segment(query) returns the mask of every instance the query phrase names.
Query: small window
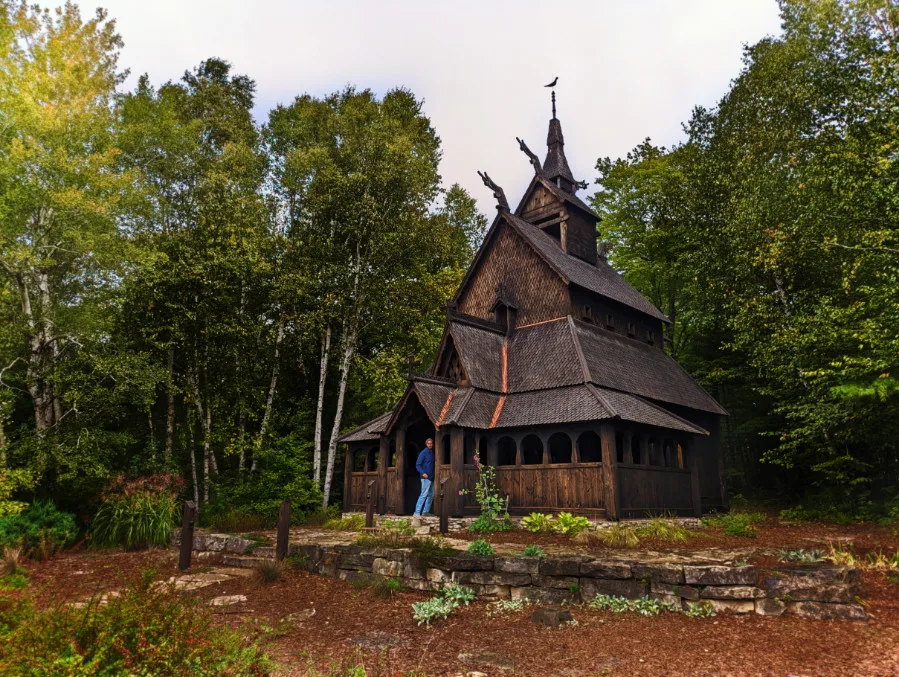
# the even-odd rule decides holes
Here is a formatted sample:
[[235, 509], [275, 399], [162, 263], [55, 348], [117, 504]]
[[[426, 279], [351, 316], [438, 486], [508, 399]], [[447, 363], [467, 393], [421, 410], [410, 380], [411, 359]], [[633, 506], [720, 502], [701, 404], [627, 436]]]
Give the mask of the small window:
[[528, 435], [523, 439], [521, 448], [522, 452], [522, 465], [541, 465], [543, 462], [543, 444], [539, 437], [535, 435]]
[[606, 328], [614, 331], [615, 323], [615, 319], [613, 313], [607, 313], [606, 318]]
[[637, 332], [636, 324], [633, 322], [629, 322], [628, 325], [627, 329], [628, 331], [628, 335], [632, 337], [636, 336]]
[[498, 441], [497, 448], [497, 466], [514, 466], [516, 463], [516, 457], [517, 449], [515, 441], [510, 437], [503, 437]]
[[592, 322], [593, 318], [592, 309], [590, 305], [584, 305], [583, 310], [582, 317], [584, 321]]
[[648, 329], [647, 328], [646, 335], [646, 340], [650, 345], [654, 345], [655, 341], [655, 336], [652, 330]]
[[388, 467], [396, 467], [396, 444], [394, 440], [390, 440], [389, 444], [388, 463]]

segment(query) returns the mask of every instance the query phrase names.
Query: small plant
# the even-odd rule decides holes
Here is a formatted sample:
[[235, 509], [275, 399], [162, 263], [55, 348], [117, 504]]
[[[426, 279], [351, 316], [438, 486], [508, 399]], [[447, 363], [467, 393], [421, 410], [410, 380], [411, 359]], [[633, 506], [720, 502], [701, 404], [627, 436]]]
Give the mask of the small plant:
[[19, 559], [21, 556], [21, 548], [7, 546], [3, 548], [2, 557], [0, 560], [0, 576], [6, 576], [18, 573], [22, 570], [19, 565]]
[[754, 525], [764, 521], [764, 515], [761, 513], [730, 513], [728, 514], [720, 514], [704, 517], [702, 521], [704, 526], [712, 528], [724, 528], [724, 535], [747, 538], [756, 538], [756, 533]]
[[282, 563], [276, 560], [265, 559], [254, 569], [254, 575], [257, 581], [262, 584], [272, 584], [281, 580], [284, 574], [284, 568]]
[[631, 601], [624, 597], [598, 594], [586, 604], [593, 609], [611, 611], [617, 613], [628, 611], [631, 609]]
[[640, 539], [635, 529], [631, 525], [621, 522], [617, 522], [611, 526], [603, 529], [598, 532], [600, 538], [604, 544], [610, 547], [624, 547], [631, 548], [636, 547], [639, 543]]
[[572, 583], [568, 585], [568, 589], [572, 594], [576, 594], [580, 592], [580, 587], [578, 584]]
[[639, 538], [643, 538], [678, 543], [684, 543], [689, 540], [690, 532], [683, 526], [671, 520], [660, 517], [656, 517], [651, 519], [648, 523], [636, 528], [636, 533]]
[[469, 528], [471, 533], [488, 534], [513, 530], [514, 526], [511, 520], [508, 516], [497, 518], [492, 518], [486, 514], [482, 514], [473, 521]]
[[824, 561], [823, 551], [815, 550], [795, 549], [797, 550], [781, 549], [778, 556], [780, 561], [785, 562], [817, 563]]
[[706, 601], [699, 602], [688, 602], [684, 614], [690, 617], [699, 618], [706, 618], [713, 617], [716, 615], [710, 603]]
[[525, 557], [545, 557], [545, 551], [538, 546], [533, 544], [525, 547], [520, 556]]
[[[480, 463], [480, 451], [476, 449], [473, 458], [478, 474], [473, 493], [476, 501], [480, 507], [480, 515], [470, 527], [472, 533], [490, 534], [499, 531], [506, 531], [514, 528], [507, 510], [507, 501], [501, 497], [495, 483], [495, 471], [494, 467]], [[458, 494], [465, 495], [471, 492], [466, 489], [462, 489]]]
[[556, 533], [570, 537], [576, 536], [581, 532], [590, 528], [590, 522], [586, 517], [580, 516], [575, 516], [567, 512], [560, 512], [554, 525], [553, 528]]
[[479, 556], [491, 556], [495, 554], [495, 548], [484, 539], [477, 539], [472, 541], [467, 550], [470, 553]]
[[461, 605], [467, 605], [477, 597], [473, 590], [450, 582], [436, 596], [423, 602], [413, 603], [413, 619], [420, 625], [425, 624], [429, 626], [431, 622], [439, 618], [446, 618]]
[[528, 604], [528, 600], [509, 600], [501, 599], [487, 604], [487, 616], [503, 616], [524, 610]]
[[841, 542], [835, 545], [831, 544], [829, 550], [827, 557], [835, 566], [857, 566], [859, 562], [858, 558], [855, 553], [853, 544], [851, 542], [844, 546]]
[[554, 517], [549, 514], [533, 512], [522, 519], [522, 526], [533, 533], [542, 534], [549, 534], [554, 532]]
[[415, 542], [415, 531], [409, 520], [400, 519], [383, 520], [376, 531], [361, 533], [354, 539], [356, 544], [368, 547], [382, 547], [391, 549], [409, 547]]
[[598, 594], [587, 603], [590, 608], [601, 610], [606, 610], [618, 613], [630, 611], [646, 616], [655, 616], [663, 612], [680, 612], [680, 608], [672, 604], [648, 597], [643, 597], [636, 600], [630, 600], [624, 597]]
[[23, 572], [20, 571], [0, 577], [0, 590], [19, 590], [25, 588], [28, 582], [28, 579]]
[[448, 583], [443, 588], [440, 593], [441, 598], [450, 601], [458, 606], [463, 605], [467, 606], [471, 602], [476, 599], [476, 595], [473, 589], [453, 583]]
[[347, 516], [329, 519], [322, 525], [322, 529], [340, 531], [359, 531], [365, 527], [365, 517], [357, 514]]
[[51, 501], [36, 501], [21, 513], [0, 518], [0, 546], [20, 547], [25, 556], [35, 559], [46, 559], [73, 542], [78, 532], [74, 516], [69, 513], [58, 511]]
[[401, 579], [391, 578], [386, 579], [380, 578], [371, 583], [372, 593], [377, 597], [387, 599], [391, 598], [394, 594], [402, 589], [402, 583]]
[[103, 501], [93, 520], [91, 527], [92, 540], [98, 545], [105, 546], [119, 545], [127, 549], [168, 545], [172, 529], [176, 523], [179, 512], [176, 497], [183, 488], [183, 479], [166, 473], [161, 473], [131, 480], [121, 476], [113, 481], [104, 494]]

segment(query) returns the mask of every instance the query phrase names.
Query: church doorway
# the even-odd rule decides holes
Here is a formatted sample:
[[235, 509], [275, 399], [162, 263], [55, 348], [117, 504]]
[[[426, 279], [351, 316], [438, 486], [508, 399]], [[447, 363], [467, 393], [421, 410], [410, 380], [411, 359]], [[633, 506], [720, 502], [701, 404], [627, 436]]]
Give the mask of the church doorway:
[[435, 429], [426, 415], [406, 429], [406, 436], [404, 466], [404, 484], [403, 513], [409, 515], [413, 514], [421, 489], [421, 482], [415, 466], [420, 452], [425, 446], [426, 439], [435, 437]]

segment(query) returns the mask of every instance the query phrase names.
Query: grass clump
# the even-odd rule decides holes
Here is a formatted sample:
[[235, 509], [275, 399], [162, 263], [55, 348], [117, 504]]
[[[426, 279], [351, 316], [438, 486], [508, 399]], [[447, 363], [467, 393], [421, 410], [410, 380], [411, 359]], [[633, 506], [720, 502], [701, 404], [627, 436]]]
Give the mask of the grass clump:
[[413, 618], [419, 626], [423, 624], [430, 626], [431, 622], [441, 618], [445, 619], [454, 611], [462, 605], [466, 606], [475, 599], [476, 595], [473, 590], [456, 584], [451, 583], [444, 586], [442, 590], [434, 597], [425, 601], [412, 604]]
[[93, 542], [101, 546], [121, 546], [127, 549], [164, 546], [168, 544], [172, 529], [176, 525], [179, 514], [177, 496], [183, 488], [183, 479], [167, 473], [160, 473], [130, 480], [121, 475], [113, 481], [104, 494], [102, 503], [92, 522], [91, 535]]
[[272, 584], [282, 580], [284, 573], [284, 567], [282, 563], [276, 560], [263, 560], [254, 570], [254, 576], [257, 581], [264, 585]]
[[0, 518], [0, 547], [18, 547], [25, 556], [39, 560], [47, 559], [57, 552], [74, 542], [78, 532], [74, 516], [70, 513], [59, 511], [51, 501], [35, 501], [25, 510], [17, 514]]
[[92, 603], [79, 610], [65, 603], [46, 609], [37, 609], [30, 597], [0, 606], [0, 674], [10, 677], [22, 677], [36, 675], [66, 675], [72, 677], [86, 677], [96, 675], [152, 675], [156, 677], [172, 677], [186, 675], [205, 677], [228, 675], [235, 677], [270, 675], [270, 663], [257, 644], [249, 641], [236, 631], [213, 623], [211, 615], [191, 598], [167, 588], [153, 590], [151, 574], [146, 574], [140, 582], [124, 589], [119, 597], [110, 597], [107, 604]]
[[664, 517], [656, 517], [651, 519], [649, 523], [638, 527], [635, 530], [637, 537], [676, 543], [684, 543], [688, 541], [691, 533], [684, 526]]
[[636, 530], [632, 525], [621, 522], [617, 522], [609, 527], [599, 530], [598, 535], [603, 544], [609, 547], [622, 547], [631, 548], [635, 547], [639, 544], [640, 538]]
[[0, 577], [0, 590], [8, 591], [9, 590], [20, 590], [26, 587], [28, 583], [28, 579], [22, 570], [14, 573], [3, 575], [5, 576]]
[[451, 555], [455, 551], [446, 544], [445, 540], [441, 537], [426, 536], [418, 537], [408, 520], [385, 520], [377, 531], [361, 533], [354, 538], [354, 544], [367, 548], [380, 548], [393, 549], [406, 548], [410, 549], [420, 558], [426, 561], [436, 557]]
[[494, 547], [484, 539], [477, 539], [472, 541], [467, 550], [471, 554], [478, 556], [492, 556], [496, 552]]
[[371, 583], [371, 590], [375, 597], [386, 599], [392, 598], [395, 593], [399, 592], [402, 588], [402, 582], [400, 579], [392, 578], [380, 578]]
[[724, 528], [724, 535], [745, 538], [756, 538], [755, 524], [763, 522], [765, 518], [763, 513], [739, 512], [733, 512], [726, 514], [716, 514], [703, 517], [702, 522], [704, 526], [711, 528]]
[[340, 531], [359, 531], [365, 527], [365, 516], [354, 514], [344, 517], [330, 518], [321, 525], [322, 529]]
[[545, 557], [545, 551], [538, 546], [534, 545], [529, 545], [524, 548], [520, 556], [525, 557]]

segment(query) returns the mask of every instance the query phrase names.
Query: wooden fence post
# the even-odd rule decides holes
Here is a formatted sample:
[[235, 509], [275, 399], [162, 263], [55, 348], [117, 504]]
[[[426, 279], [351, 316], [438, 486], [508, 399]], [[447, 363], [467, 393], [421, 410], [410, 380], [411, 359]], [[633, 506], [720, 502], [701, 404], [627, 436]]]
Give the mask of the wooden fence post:
[[374, 506], [375, 500], [373, 497], [372, 486], [376, 484], [377, 480], [370, 480], [367, 485], [367, 493], [366, 520], [365, 524], [367, 528], [371, 528], [375, 525], [373, 523], [374, 513]]
[[181, 533], [181, 539], [178, 569], [184, 571], [190, 567], [193, 544], [193, 539], [194, 527], [197, 515], [197, 509], [194, 501], [185, 501], [183, 511], [183, 515]]
[[449, 477], [445, 477], [440, 480], [440, 487], [438, 496], [439, 500], [438, 513], [439, 511], [439, 532], [444, 535], [448, 533], [448, 502], [445, 496], [445, 484], [449, 481]]
[[688, 448], [689, 467], [691, 475], [691, 499], [694, 517], [701, 518], [702, 513], [701, 493], [699, 475], [699, 465], [697, 455], [695, 450], [692, 446]]
[[289, 531], [291, 519], [291, 504], [290, 500], [284, 500], [280, 506], [279, 517], [277, 532], [276, 558], [279, 562], [287, 556], [289, 544]]

